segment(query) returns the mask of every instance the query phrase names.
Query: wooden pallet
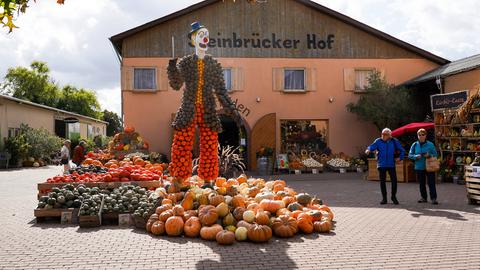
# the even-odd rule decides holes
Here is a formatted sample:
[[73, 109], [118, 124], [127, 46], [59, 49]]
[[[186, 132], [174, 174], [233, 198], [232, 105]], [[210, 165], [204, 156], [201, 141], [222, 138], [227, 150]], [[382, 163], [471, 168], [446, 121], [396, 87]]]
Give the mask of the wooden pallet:
[[49, 220], [56, 221], [57, 221], [63, 224], [74, 224], [78, 223], [78, 208], [59, 208], [55, 209], [34, 209], [34, 216], [36, 217], [36, 221], [39, 222], [44, 222]]
[[71, 183], [37, 183], [38, 195], [38, 199], [42, 196], [47, 195], [50, 190], [55, 187], [62, 187], [65, 185], [70, 184], [75, 187], [81, 184], [87, 187], [98, 187], [102, 189], [107, 188], [117, 188], [124, 185], [131, 185], [143, 187], [149, 189], [153, 188], [157, 188], [161, 186], [161, 181], [141, 181], [119, 182], [99, 182], [77, 183], [79, 182]]
[[470, 205], [471, 204], [480, 204], [480, 167], [474, 166], [465, 166], [465, 177], [467, 192], [467, 197]]

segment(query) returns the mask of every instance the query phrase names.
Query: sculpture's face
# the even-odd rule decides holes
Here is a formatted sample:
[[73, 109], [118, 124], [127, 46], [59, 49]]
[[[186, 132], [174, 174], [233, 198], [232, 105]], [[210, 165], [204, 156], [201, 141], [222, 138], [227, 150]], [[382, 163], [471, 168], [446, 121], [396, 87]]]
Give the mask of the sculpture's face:
[[209, 37], [209, 33], [208, 29], [204, 28], [202, 28], [196, 32], [194, 36], [192, 36], [192, 41], [197, 51], [207, 51], [208, 47]]

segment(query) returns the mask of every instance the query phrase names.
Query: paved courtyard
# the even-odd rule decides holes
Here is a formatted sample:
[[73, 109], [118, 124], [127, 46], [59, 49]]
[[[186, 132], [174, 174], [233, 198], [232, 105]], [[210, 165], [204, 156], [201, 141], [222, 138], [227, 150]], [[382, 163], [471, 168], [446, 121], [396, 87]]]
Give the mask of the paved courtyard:
[[438, 184], [439, 205], [418, 204], [418, 186], [414, 183], [400, 183], [398, 197], [400, 205], [379, 205], [380, 197], [378, 183], [363, 180], [363, 175], [355, 173], [290, 176], [283, 177], [296, 190], [317, 194], [336, 212], [336, 227], [333, 233], [325, 235], [302, 235], [286, 240], [274, 238], [267, 244], [239, 243], [226, 247], [198, 239], [153, 237], [140, 230], [107, 226], [95, 229], [81, 229], [75, 226], [46, 223], [36, 224], [32, 212], [36, 204], [36, 184], [61, 171], [60, 166], [47, 168], [0, 171], [0, 269], [201, 269], [480, 269], [480, 206], [467, 205], [464, 186], [453, 184]]

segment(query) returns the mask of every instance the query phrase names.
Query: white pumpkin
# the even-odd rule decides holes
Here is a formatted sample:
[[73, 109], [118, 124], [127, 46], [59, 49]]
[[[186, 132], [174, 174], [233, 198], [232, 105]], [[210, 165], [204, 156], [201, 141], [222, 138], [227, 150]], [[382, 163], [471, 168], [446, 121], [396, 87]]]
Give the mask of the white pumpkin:
[[235, 230], [235, 237], [237, 241], [246, 241], [247, 239], [247, 235], [248, 229], [244, 227], [240, 227]]
[[255, 197], [255, 201], [258, 203], [260, 203], [263, 199], [267, 199], [272, 200], [274, 199], [274, 194], [271, 192], [260, 192], [262, 193], [258, 193]]

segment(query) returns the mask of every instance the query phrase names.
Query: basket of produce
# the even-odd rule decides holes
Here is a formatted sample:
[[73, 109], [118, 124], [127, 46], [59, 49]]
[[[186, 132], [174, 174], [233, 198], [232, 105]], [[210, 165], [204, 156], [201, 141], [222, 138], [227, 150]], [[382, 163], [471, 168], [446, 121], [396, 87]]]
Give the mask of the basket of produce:
[[318, 156], [313, 152], [312, 151], [309, 155], [310, 157], [303, 160], [302, 163], [306, 168], [312, 170], [312, 173], [314, 169], [315, 170], [318, 172], [324, 171], [323, 170], [323, 164], [322, 164], [315, 159]]
[[341, 158], [334, 158], [326, 162], [330, 170], [341, 172], [346, 172], [346, 170], [350, 167], [350, 163], [347, 161]]
[[101, 214], [102, 216], [103, 198], [104, 198], [102, 194], [97, 194], [89, 195], [87, 194], [84, 199], [80, 208], [78, 218], [78, 222], [80, 227], [85, 228], [97, 227], [101, 226], [101, 220], [102, 222]]
[[290, 170], [300, 170], [304, 169], [304, 166], [302, 162], [297, 156], [296, 154], [290, 151], [287, 153], [289, 161], [288, 165]]

